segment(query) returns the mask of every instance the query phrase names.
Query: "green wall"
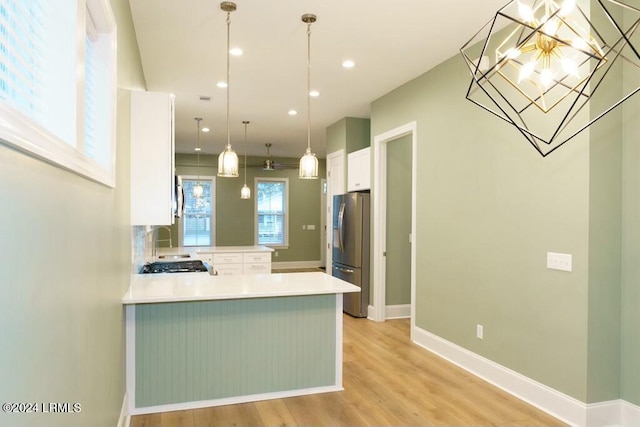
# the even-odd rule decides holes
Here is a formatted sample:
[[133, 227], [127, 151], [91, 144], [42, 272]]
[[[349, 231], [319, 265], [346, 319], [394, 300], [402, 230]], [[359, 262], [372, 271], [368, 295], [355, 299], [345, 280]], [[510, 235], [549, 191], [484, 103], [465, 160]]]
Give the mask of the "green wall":
[[385, 305], [403, 305], [411, 303], [411, 245], [409, 241], [409, 235], [411, 231], [411, 198], [412, 156], [412, 139], [410, 135], [387, 142], [387, 189], [386, 212], [386, 286]]
[[[417, 253], [416, 325], [494, 361], [583, 401], [587, 401], [587, 372], [589, 335], [590, 173], [589, 133], [584, 133], [548, 158], [542, 159], [516, 130], [465, 100], [464, 95], [469, 77], [462, 59], [456, 56], [375, 102], [372, 108], [372, 136], [412, 121], [418, 125]], [[545, 269], [547, 251], [573, 254], [573, 273]], [[484, 340], [475, 338], [476, 323], [484, 325]], [[459, 125], [462, 116], [466, 125]]]
[[[586, 403], [622, 399], [640, 405], [640, 331], [640, 271], [637, 260], [640, 255], [640, 209], [638, 161], [640, 157], [638, 97], [632, 99], [549, 156], [542, 159], [515, 129], [464, 99], [470, 78], [462, 59], [456, 56], [372, 103], [372, 136], [416, 120], [418, 129], [416, 319], [417, 326]], [[612, 70], [613, 78], [594, 102], [601, 103], [619, 98], [621, 85], [638, 86], [638, 70]], [[573, 272], [546, 270], [547, 251], [573, 254]], [[484, 340], [475, 338], [476, 323], [484, 325]]]
[[[320, 223], [321, 207], [321, 180], [306, 180], [298, 178], [298, 168], [272, 171], [264, 171], [259, 167], [251, 167], [247, 168], [246, 184], [252, 188], [252, 198], [248, 200], [240, 200], [240, 190], [244, 183], [244, 168], [240, 168], [240, 178], [215, 178], [216, 230], [215, 242], [217, 246], [254, 245], [255, 177], [287, 177], [289, 182], [289, 249], [276, 249], [278, 256], [271, 257], [273, 262], [316, 261], [321, 259], [320, 247], [321, 231]], [[187, 154], [176, 154], [176, 170], [179, 175], [198, 175], [197, 160], [195, 155]], [[217, 156], [200, 155], [200, 176], [215, 176], [217, 172]], [[287, 164], [298, 164], [299, 158], [274, 158], [274, 163]], [[260, 164], [264, 161], [264, 157], [248, 157], [247, 165]], [[324, 159], [319, 159], [319, 177], [326, 176]], [[177, 243], [177, 225], [172, 226], [172, 240]], [[315, 230], [303, 230], [303, 225], [315, 225]]]
[[346, 117], [327, 127], [326, 133], [327, 137], [327, 145], [326, 152], [331, 153], [344, 148], [346, 154], [365, 148], [370, 146], [370, 119], [366, 118], [360, 118]]
[[[622, 263], [621, 310], [622, 314], [621, 327], [621, 398], [640, 406], [640, 335], [640, 267], [640, 194], [640, 138], [640, 96], [637, 94], [622, 105], [622, 132], [623, 138], [622, 155]], [[640, 87], [640, 74], [636, 70], [624, 69], [622, 83], [627, 89]], [[635, 35], [635, 42], [637, 46], [639, 36]]]
[[[124, 326], [121, 299], [128, 285], [131, 262], [129, 214], [128, 93], [124, 89], [118, 93], [118, 111], [116, 189], [111, 189], [11, 149], [0, 143], [0, 195], [3, 207], [0, 211], [0, 344], [0, 402], [79, 402], [83, 411], [76, 414], [0, 414], [0, 425], [23, 426], [116, 426], [124, 396]], [[118, 25], [118, 86], [123, 89], [144, 87], [139, 58], [127, 0], [113, 0], [112, 4]]]

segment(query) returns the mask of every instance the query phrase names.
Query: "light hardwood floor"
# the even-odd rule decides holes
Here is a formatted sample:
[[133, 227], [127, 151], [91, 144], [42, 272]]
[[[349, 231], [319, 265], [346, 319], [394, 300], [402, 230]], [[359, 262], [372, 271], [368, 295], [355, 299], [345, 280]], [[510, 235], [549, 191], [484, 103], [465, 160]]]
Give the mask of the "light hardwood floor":
[[559, 426], [564, 424], [545, 413], [517, 399], [435, 355], [411, 343], [409, 337], [409, 319], [403, 319], [377, 323], [364, 319], [357, 319], [344, 315], [344, 357], [343, 380], [344, 391], [338, 392], [242, 404], [131, 417], [131, 427], [155, 426], [164, 427], [251, 426], [493, 426]]

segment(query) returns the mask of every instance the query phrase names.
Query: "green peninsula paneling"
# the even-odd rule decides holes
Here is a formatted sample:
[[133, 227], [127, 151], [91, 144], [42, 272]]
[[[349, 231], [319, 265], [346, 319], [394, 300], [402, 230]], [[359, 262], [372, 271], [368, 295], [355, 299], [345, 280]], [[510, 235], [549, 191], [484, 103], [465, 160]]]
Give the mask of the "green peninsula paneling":
[[336, 295], [308, 296], [136, 305], [136, 408], [168, 404], [217, 399], [335, 385], [336, 343]]

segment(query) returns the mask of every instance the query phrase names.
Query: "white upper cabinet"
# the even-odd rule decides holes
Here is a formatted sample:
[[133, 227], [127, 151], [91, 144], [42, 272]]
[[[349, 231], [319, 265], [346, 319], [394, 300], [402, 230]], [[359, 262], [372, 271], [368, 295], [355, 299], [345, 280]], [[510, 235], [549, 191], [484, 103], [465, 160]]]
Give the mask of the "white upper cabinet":
[[173, 210], [174, 174], [174, 95], [166, 93], [131, 91], [131, 142], [131, 225], [171, 225], [174, 219]]
[[368, 147], [348, 154], [347, 181], [347, 190], [352, 191], [369, 190], [371, 186], [371, 170], [370, 147]]

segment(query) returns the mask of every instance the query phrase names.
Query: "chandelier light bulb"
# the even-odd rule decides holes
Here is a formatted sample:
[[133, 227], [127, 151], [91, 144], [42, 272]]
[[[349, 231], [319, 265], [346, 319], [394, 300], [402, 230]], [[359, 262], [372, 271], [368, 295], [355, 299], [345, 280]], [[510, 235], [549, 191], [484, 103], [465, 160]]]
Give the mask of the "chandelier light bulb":
[[554, 73], [548, 68], [546, 68], [542, 70], [540, 78], [541, 83], [543, 84], [545, 88], [546, 88], [550, 87], [554, 80]]
[[520, 15], [521, 18], [526, 22], [533, 22], [535, 18], [534, 17], [534, 13], [532, 8], [527, 5], [522, 3], [523, 2], [518, 2], [518, 11]]
[[576, 0], [565, 0], [563, 3], [559, 12], [559, 15], [563, 17], [567, 16], [572, 13], [576, 6]]
[[568, 58], [563, 58], [561, 61], [562, 67], [564, 72], [567, 74], [574, 76], [578, 78], [580, 77], [577, 64], [572, 60]]

